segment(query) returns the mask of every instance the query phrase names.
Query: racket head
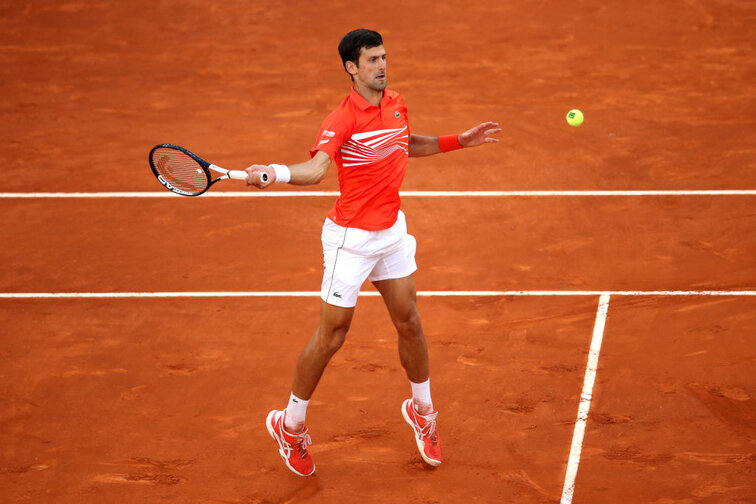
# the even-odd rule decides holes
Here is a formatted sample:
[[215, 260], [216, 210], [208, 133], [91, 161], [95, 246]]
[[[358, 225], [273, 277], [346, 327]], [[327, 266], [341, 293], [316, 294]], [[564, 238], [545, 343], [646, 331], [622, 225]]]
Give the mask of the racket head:
[[149, 156], [149, 162], [153, 173], [163, 186], [177, 194], [185, 196], [197, 196], [205, 193], [212, 183], [209, 168], [209, 163], [185, 148], [172, 144], [159, 144], [151, 149]]

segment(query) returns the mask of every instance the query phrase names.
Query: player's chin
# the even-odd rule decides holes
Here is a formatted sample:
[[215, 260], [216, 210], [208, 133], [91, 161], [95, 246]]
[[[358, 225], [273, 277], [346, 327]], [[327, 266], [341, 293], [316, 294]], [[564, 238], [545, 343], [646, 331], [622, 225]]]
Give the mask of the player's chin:
[[376, 79], [373, 81], [373, 85], [372, 87], [376, 90], [384, 90], [387, 86], [387, 81], [386, 77], [381, 79]]

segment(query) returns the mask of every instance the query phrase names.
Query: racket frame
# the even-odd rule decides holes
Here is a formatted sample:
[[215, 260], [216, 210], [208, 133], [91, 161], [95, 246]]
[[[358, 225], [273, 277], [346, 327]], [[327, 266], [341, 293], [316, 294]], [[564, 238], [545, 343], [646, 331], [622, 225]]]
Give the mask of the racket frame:
[[[212, 185], [221, 180], [229, 179], [242, 180], [247, 180], [247, 175], [246, 171], [238, 170], [228, 170], [208, 162], [202, 158], [185, 148], [174, 144], [166, 144], [157, 144], [152, 148], [149, 154], [149, 161], [152, 172], [161, 184], [174, 193], [185, 196], [198, 196], [206, 192]], [[153, 159], [153, 155], [156, 150], [162, 148], [174, 149], [188, 156], [194, 160], [203, 171], [207, 179], [207, 185], [202, 191], [196, 192], [188, 192], [173, 186], [162, 176], [156, 167]], [[222, 175], [214, 179], [213, 175], [210, 170], [220, 173]]]

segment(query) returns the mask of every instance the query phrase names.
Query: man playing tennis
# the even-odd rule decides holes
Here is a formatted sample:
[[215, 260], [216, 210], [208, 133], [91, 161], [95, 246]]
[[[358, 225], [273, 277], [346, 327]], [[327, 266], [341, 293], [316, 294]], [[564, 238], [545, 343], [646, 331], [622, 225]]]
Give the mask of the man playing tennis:
[[410, 133], [406, 106], [401, 96], [387, 88], [386, 56], [381, 35], [375, 31], [359, 29], [345, 35], [338, 47], [345, 70], [352, 79], [353, 89], [340, 105], [323, 122], [307, 162], [290, 165], [252, 165], [247, 168], [247, 183], [263, 189], [275, 182], [303, 185], [317, 184], [324, 178], [332, 160], [337, 164], [340, 194], [323, 225], [322, 236], [324, 271], [321, 289], [321, 310], [319, 326], [300, 354], [295, 371], [290, 399], [285, 410], [271, 410], [266, 419], [267, 429], [279, 446], [279, 453], [290, 470], [301, 476], [312, 475], [316, 469], [307, 449], [311, 442], [305, 423], [305, 414], [310, 399], [328, 362], [344, 343], [353, 315], [361, 285], [368, 278], [381, 295], [397, 331], [400, 360], [411, 385], [412, 398], [404, 401], [401, 411], [406, 422], [411, 426], [420, 455], [429, 465], [436, 466], [442, 462], [441, 442], [436, 425], [437, 413], [431, 400], [428, 351], [417, 307], [414, 276], [416, 241], [408, 232], [404, 214], [400, 209], [399, 189], [405, 175], [408, 157], [426, 156], [457, 149], [497, 142], [492, 136], [501, 131], [496, 122], [486, 122], [458, 135], [434, 137]]

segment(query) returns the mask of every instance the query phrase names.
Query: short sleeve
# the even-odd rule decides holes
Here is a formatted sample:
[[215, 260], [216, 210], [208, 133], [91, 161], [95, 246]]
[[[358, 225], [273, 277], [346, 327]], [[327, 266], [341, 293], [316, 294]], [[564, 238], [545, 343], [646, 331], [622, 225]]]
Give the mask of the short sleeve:
[[353, 127], [353, 122], [348, 119], [340, 108], [329, 115], [324, 121], [321, 126], [314, 144], [309, 152], [312, 158], [318, 151], [322, 151], [328, 154], [330, 158], [335, 160], [337, 152], [343, 144], [351, 135]]

